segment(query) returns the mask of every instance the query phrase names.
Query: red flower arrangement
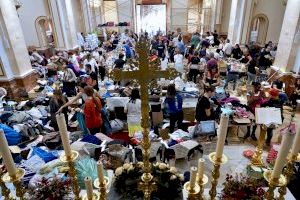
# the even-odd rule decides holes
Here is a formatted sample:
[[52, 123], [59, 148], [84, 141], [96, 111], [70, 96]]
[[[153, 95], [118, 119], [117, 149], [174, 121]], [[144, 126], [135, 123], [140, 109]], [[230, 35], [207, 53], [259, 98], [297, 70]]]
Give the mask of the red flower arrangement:
[[31, 199], [35, 199], [54, 200], [62, 200], [66, 198], [71, 192], [71, 181], [70, 179], [66, 179], [55, 177], [50, 179], [43, 178], [37, 183], [36, 188], [32, 189], [29, 193]]
[[224, 187], [220, 196], [221, 199], [226, 200], [263, 200], [264, 194], [265, 194], [265, 190], [263, 189], [264, 185], [264, 183], [255, 179], [241, 175], [237, 175], [234, 177], [231, 175], [227, 174], [226, 181], [223, 183]]

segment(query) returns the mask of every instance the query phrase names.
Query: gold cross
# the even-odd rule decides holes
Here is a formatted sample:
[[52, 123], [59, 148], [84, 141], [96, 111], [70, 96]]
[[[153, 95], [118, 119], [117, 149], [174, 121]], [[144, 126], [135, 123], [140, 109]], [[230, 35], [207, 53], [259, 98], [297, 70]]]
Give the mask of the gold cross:
[[143, 191], [145, 200], [150, 199], [151, 192], [156, 189], [151, 172], [151, 166], [149, 161], [150, 155], [150, 148], [151, 146], [149, 138], [149, 101], [148, 95], [149, 83], [154, 79], [163, 78], [174, 79], [178, 75], [177, 71], [173, 68], [169, 68], [164, 71], [160, 70], [160, 63], [159, 58], [151, 62], [149, 60], [149, 45], [148, 41], [144, 38], [140, 38], [136, 46], [136, 49], [138, 57], [138, 62], [132, 63], [139, 69], [131, 71], [122, 71], [118, 69], [114, 69], [112, 72], [112, 78], [116, 81], [125, 80], [130, 80], [134, 79], [138, 81], [140, 85], [141, 103], [141, 110], [142, 120], [141, 125], [143, 129], [143, 139], [142, 143], [143, 151], [144, 173], [142, 176], [142, 181], [139, 185], [139, 189]]

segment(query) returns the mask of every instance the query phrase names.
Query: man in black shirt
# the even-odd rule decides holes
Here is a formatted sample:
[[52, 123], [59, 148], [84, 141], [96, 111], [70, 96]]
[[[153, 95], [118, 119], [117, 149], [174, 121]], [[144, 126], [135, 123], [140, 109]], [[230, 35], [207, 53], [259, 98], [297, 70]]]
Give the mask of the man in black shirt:
[[97, 74], [96, 73], [92, 71], [91, 66], [90, 64], [86, 64], [85, 67], [85, 68], [87, 75], [89, 75], [88, 79], [87, 80], [87, 85], [91, 86], [92, 87], [96, 90], [99, 91], [98, 80]]
[[157, 48], [159, 58], [162, 58], [165, 50], [165, 44], [162, 44], [164, 43], [160, 40], [158, 45]]
[[205, 88], [205, 92], [200, 98], [199, 96], [198, 102], [196, 108], [196, 114], [195, 119], [196, 117], [197, 122], [210, 120], [214, 120], [215, 118], [214, 112], [209, 99], [215, 95], [215, 88], [212, 86], [210, 86]]
[[[121, 52], [119, 55], [119, 58], [115, 60], [114, 64], [114, 68], [122, 70], [124, 66], [124, 65], [126, 62], [124, 60], [124, 56]], [[122, 83], [119, 81], [115, 82], [117, 81], [114, 81], [114, 85], [117, 85], [115, 84], [119, 85]]]
[[118, 36], [116, 36], [113, 41], [112, 44], [112, 48], [115, 49], [116, 49], [117, 46], [119, 42]]
[[124, 56], [121, 52], [119, 55], [119, 58], [115, 60], [114, 64], [114, 68], [121, 69], [123, 69], [123, 67], [126, 62], [124, 60]]

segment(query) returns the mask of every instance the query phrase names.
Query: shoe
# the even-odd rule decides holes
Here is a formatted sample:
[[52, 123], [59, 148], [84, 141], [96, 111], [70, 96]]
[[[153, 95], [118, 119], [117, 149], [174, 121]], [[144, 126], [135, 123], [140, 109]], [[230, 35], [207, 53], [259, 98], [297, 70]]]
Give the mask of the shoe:
[[245, 141], [250, 135], [250, 133], [247, 133], [243, 138]]
[[257, 139], [255, 135], [256, 134], [252, 134], [251, 136], [252, 140], [257, 141]]

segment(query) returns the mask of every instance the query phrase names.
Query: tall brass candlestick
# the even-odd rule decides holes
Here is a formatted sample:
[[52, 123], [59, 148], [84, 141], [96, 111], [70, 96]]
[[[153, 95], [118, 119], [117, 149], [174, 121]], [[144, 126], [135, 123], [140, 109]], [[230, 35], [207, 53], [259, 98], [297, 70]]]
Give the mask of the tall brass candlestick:
[[160, 78], [176, 78], [178, 74], [175, 69], [169, 69], [162, 71], [160, 69], [160, 64], [159, 60], [153, 62], [149, 62], [149, 54], [148, 54], [150, 47], [149, 43], [146, 38], [140, 37], [140, 38], [136, 46], [136, 50], [138, 55], [138, 62], [133, 63], [138, 70], [127, 71], [113, 70], [111, 76], [114, 80], [119, 81], [124, 79], [127, 80], [132, 80], [134, 79], [138, 81], [140, 85], [141, 101], [141, 112], [142, 120], [141, 125], [143, 129], [143, 139], [142, 143], [143, 151], [143, 160], [144, 166], [143, 170], [144, 172], [141, 178], [141, 182], [139, 184], [139, 190], [143, 191], [145, 200], [150, 200], [151, 195], [152, 191], [156, 189], [156, 185], [151, 174], [151, 165], [149, 161], [150, 155], [150, 145], [151, 147], [149, 136], [149, 100], [148, 95], [149, 83], [153, 80]]
[[0, 131], [0, 152], [2, 156], [3, 161], [7, 171], [2, 177], [2, 181], [6, 183], [13, 183], [16, 189], [16, 196], [20, 198], [22, 200], [24, 199], [25, 190], [24, 189], [21, 182], [25, 174], [25, 170], [21, 168], [16, 168], [15, 165], [13, 158], [9, 149], [8, 143], [3, 130], [1, 128]]
[[286, 177], [282, 175], [282, 171], [286, 163], [286, 161], [292, 142], [294, 138], [294, 134], [286, 133], [283, 137], [281, 144], [280, 150], [274, 166], [274, 169], [268, 171], [264, 173], [264, 178], [268, 181], [269, 185], [269, 188], [266, 194], [266, 198], [270, 200], [274, 198], [274, 191], [276, 187], [280, 187], [286, 185], [287, 181], [286, 182]]
[[199, 191], [200, 193], [200, 188], [198, 184], [197, 182], [196, 184], [197, 176], [197, 168], [195, 167], [191, 167], [190, 174], [190, 181], [185, 183], [184, 185], [184, 189], [187, 193], [188, 194], [188, 198], [186, 199], [191, 200], [196, 200], [198, 199]]
[[202, 158], [201, 157], [198, 161], [198, 169], [197, 178], [197, 182], [200, 188], [200, 191], [198, 197], [199, 200], [203, 200], [205, 198], [203, 197], [204, 191], [204, 185], [206, 185], [208, 181], [208, 177], [204, 174], [204, 166], [205, 160]]
[[263, 146], [265, 141], [266, 132], [266, 127], [262, 126], [260, 126], [260, 133], [258, 141], [258, 145], [257, 146], [254, 154], [251, 160], [251, 165], [255, 166], [260, 167], [264, 166], [264, 163], [262, 157], [263, 150]]
[[279, 195], [279, 200], [283, 200], [285, 199], [284, 197], [286, 194], [287, 188], [286, 190], [287, 185], [290, 180], [290, 179], [293, 174], [294, 163], [298, 160], [297, 159], [298, 155], [291, 155], [289, 158], [287, 165], [283, 173], [284, 177], [285, 176], [287, 184], [284, 185], [279, 188], [279, 192], [280, 196]]
[[61, 155], [60, 160], [63, 162], [68, 164], [69, 170], [69, 174], [72, 182], [72, 186], [73, 192], [75, 196], [75, 200], [80, 200], [80, 188], [78, 184], [78, 181], [75, 166], [75, 162], [79, 155], [77, 151], [73, 151], [72, 149], [71, 153], [71, 157], [67, 157], [65, 154]]
[[210, 191], [209, 190], [210, 198], [213, 200], [216, 198], [216, 190], [220, 174], [219, 169], [220, 171], [220, 165], [225, 163], [227, 162], [227, 158], [223, 153], [223, 149], [227, 133], [229, 118], [228, 116], [224, 115], [222, 115], [220, 121], [220, 123], [218, 131], [218, 139], [217, 143], [216, 152], [209, 154], [209, 158], [212, 163], [214, 164], [214, 168], [212, 171], [212, 185]]
[[72, 151], [69, 142], [69, 140], [66, 123], [65, 118], [63, 114], [58, 114], [56, 117], [57, 122], [59, 129], [60, 135], [62, 140], [64, 151], [64, 155], [63, 153], [60, 157], [60, 160], [65, 163], [68, 163], [69, 168], [69, 172], [72, 183], [73, 192], [75, 196], [75, 200], [79, 200], [80, 198], [80, 188], [78, 184], [77, 176], [75, 166], [74, 164], [79, 155], [77, 151]]
[[[293, 173], [293, 168], [295, 161], [300, 161], [300, 156], [299, 152], [300, 148], [300, 122], [296, 123], [296, 134], [292, 147], [290, 154], [288, 158], [288, 162], [283, 174], [286, 178], [287, 184], [289, 181], [289, 180]], [[280, 196], [279, 197], [280, 200], [283, 200], [286, 193], [286, 189], [287, 185], [283, 185], [285, 186], [280, 187], [279, 192]], [[293, 121], [294, 115], [292, 115], [292, 120], [290, 121]]]
[[212, 175], [211, 188], [209, 192], [210, 198], [211, 200], [215, 200], [217, 192], [216, 189], [218, 184], [218, 180], [220, 176], [220, 168], [221, 164], [225, 164], [228, 160], [228, 158], [223, 154], [222, 158], [216, 158], [215, 153], [214, 151], [213, 153], [209, 154], [209, 158], [212, 163], [213, 163], [214, 167], [214, 169], [212, 171]]

